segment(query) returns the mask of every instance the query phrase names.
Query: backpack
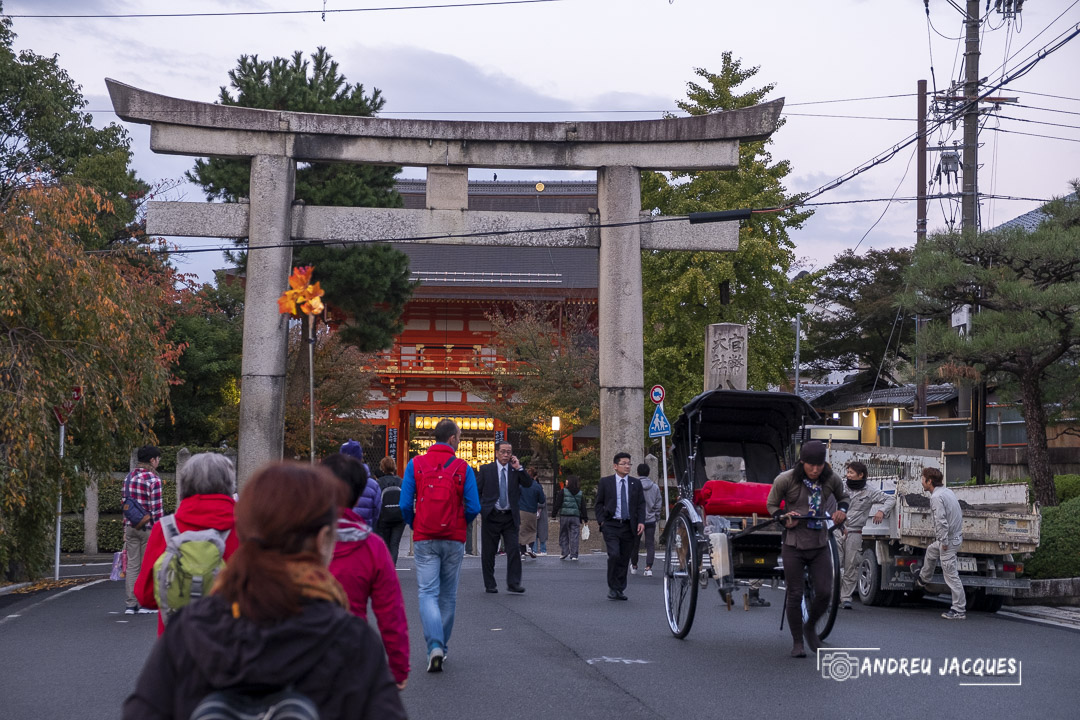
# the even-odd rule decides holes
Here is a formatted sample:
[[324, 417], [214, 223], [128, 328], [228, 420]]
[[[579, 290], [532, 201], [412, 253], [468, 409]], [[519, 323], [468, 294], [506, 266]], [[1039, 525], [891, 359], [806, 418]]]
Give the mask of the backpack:
[[432, 538], [449, 538], [458, 525], [464, 525], [464, 510], [463, 493], [468, 465], [461, 458], [451, 457], [443, 466], [423, 455], [413, 459], [414, 474], [417, 492], [413, 527], [414, 533], [425, 535]]
[[205, 697], [196, 707], [190, 717], [191, 720], [319, 720], [320, 716], [317, 708], [310, 698], [289, 688], [268, 694], [249, 694], [236, 690], [216, 691]]
[[154, 596], [161, 613], [162, 623], [167, 623], [171, 615], [194, 600], [208, 594], [218, 573], [224, 566], [225, 542], [229, 532], [214, 529], [179, 531], [174, 515], [167, 515], [160, 520], [166, 543], [166, 550], [156, 561], [153, 568]]
[[393, 525], [403, 522], [403, 516], [399, 505], [401, 490], [400, 486], [395, 484], [390, 484], [382, 488], [382, 497], [381, 508], [379, 516], [379, 523], [385, 525]]

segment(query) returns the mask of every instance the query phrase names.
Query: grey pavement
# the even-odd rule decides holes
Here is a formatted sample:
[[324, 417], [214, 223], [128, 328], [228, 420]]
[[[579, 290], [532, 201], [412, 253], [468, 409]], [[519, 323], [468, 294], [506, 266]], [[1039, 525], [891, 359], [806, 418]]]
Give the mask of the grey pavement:
[[[401, 558], [399, 570], [409, 620], [413, 670], [403, 698], [410, 717], [479, 720], [610, 716], [621, 718], [712, 718], [722, 715], [754, 717], [778, 712], [881, 719], [969, 715], [981, 718], [1073, 717], [1080, 702], [1080, 685], [1074, 681], [1078, 630], [1011, 617], [973, 613], [961, 623], [939, 617], [946, 604], [934, 599], [893, 608], [861, 607], [841, 612], [829, 642], [847, 648], [848, 658], [925, 659], [931, 667], [930, 675], [861, 674], [843, 682], [824, 677], [814, 658], [789, 659], [790, 636], [779, 628], [782, 591], [766, 588], [762, 594], [773, 603], [771, 608], [727, 611], [713, 588], [700, 592], [694, 626], [686, 640], [672, 638], [664, 618], [662, 577], [631, 576], [626, 603], [606, 599], [604, 555], [595, 554], [571, 564], [550, 556], [524, 562], [525, 595], [485, 594], [477, 557], [465, 558], [456, 622], [444, 673], [424, 673], [424, 646], [416, 609], [416, 585], [411, 558]], [[115, 718], [156, 636], [155, 616], [124, 616], [122, 584], [105, 580], [71, 589], [0, 601], [0, 720], [45, 717]], [[1021, 669], [1020, 678], [939, 674], [940, 667], [953, 657], [960, 661], [1012, 659]], [[500, 588], [505, 588], [505, 560], [495, 566]], [[961, 685], [1000, 680], [1000, 685]]]

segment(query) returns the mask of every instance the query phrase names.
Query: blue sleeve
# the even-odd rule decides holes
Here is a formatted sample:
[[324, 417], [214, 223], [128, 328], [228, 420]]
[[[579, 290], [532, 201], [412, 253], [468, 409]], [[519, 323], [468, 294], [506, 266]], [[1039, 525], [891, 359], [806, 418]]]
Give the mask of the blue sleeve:
[[375, 492], [374, 503], [372, 514], [372, 521], [371, 526], [374, 528], [378, 523], [381, 510], [381, 500], [382, 492], [376, 480], [375, 482], [373, 477], [368, 479], [374, 481], [374, 488]]
[[476, 478], [473, 469], [469, 465], [467, 472], [464, 490], [465, 517], [467, 523], [472, 521], [479, 513], [481, 508], [478, 491]]
[[402, 514], [404, 522], [412, 528], [414, 516], [414, 508], [415, 480], [413, 470], [413, 462], [411, 459], [407, 465], [402, 477], [401, 490], [399, 504]]

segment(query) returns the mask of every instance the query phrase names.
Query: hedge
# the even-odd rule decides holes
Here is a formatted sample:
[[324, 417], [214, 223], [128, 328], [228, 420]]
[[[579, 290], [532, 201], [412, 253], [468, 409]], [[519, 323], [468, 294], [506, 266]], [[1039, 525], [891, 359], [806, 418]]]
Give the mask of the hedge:
[[[98, 551], [102, 553], [117, 552], [123, 550], [123, 527], [121, 515], [101, 515], [98, 520]], [[84, 523], [82, 515], [65, 515], [61, 521], [61, 551], [68, 553], [81, 553], [84, 549]]]
[[[100, 515], [113, 514], [118, 514], [122, 512], [121, 504], [123, 479], [111, 476], [99, 479], [98, 492], [98, 507]], [[176, 499], [175, 480], [170, 478], [162, 478], [162, 495], [165, 514], [174, 512], [176, 507]]]
[[1074, 474], [1057, 475], [1054, 479], [1057, 497], [1059, 504], [1066, 502], [1075, 498], [1080, 497], [1080, 475]]
[[1042, 508], [1041, 540], [1039, 548], [1025, 563], [1025, 573], [1032, 578], [1040, 579], [1080, 577], [1080, 497], [1076, 497], [1055, 507]]

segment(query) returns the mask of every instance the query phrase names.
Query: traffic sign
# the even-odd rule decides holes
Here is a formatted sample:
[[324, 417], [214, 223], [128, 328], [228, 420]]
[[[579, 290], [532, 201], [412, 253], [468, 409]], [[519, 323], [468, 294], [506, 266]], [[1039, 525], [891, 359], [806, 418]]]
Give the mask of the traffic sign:
[[82, 395], [82, 386], [73, 386], [69, 398], [59, 405], [53, 407], [54, 415], [61, 425], [65, 425], [66, 421], [73, 411], [76, 404], [81, 401]]
[[671, 425], [666, 416], [661, 405], [658, 404], [652, 417], [649, 427], [649, 438], [670, 436], [672, 432]]
[[665, 391], [662, 385], [653, 385], [650, 391], [650, 398], [654, 403], [658, 405], [663, 402], [665, 395]]

